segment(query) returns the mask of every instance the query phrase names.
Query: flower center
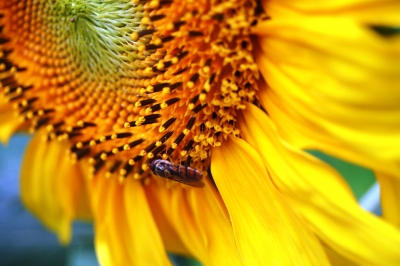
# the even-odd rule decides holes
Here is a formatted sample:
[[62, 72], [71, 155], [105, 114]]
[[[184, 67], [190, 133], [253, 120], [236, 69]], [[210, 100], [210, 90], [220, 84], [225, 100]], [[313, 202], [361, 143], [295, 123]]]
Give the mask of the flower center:
[[[131, 40], [130, 35], [134, 32], [145, 30], [148, 25], [141, 25], [141, 19], [146, 13], [142, 6], [133, 5], [131, 1], [127, 0], [111, 1], [85, 1], [79, 0], [71, 1], [66, 0], [62, 1], [57, 1], [52, 5], [47, 5], [44, 7], [47, 12], [45, 18], [52, 27], [51, 35], [56, 36], [59, 41], [57, 46], [67, 54], [74, 55], [74, 60], [70, 61], [68, 66], [70, 72], [77, 72], [77, 76], [87, 72], [87, 79], [98, 82], [100, 80], [114, 84], [123, 77], [131, 77], [135, 67], [131, 62], [135, 60], [145, 60], [145, 55], [138, 55], [137, 44]], [[141, 43], [148, 44], [144, 38]]]
[[246, 0], [224, 1], [210, 0], [188, 1], [87, 1], [78, 0], [40, 1], [27, 0], [0, 5], [4, 15], [0, 23], [5, 28], [1, 34], [4, 38], [1, 79], [4, 95], [15, 108], [22, 119], [21, 128], [37, 129], [46, 126], [49, 141], [55, 139], [72, 143], [70, 153], [73, 160], [89, 159], [92, 174], [123, 179], [129, 175], [150, 180], [149, 162], [158, 157], [176, 164], [189, 165], [207, 175], [212, 147], [218, 147], [228, 135], [239, 136], [240, 131], [236, 126], [236, 110], [245, 108], [243, 102], [255, 100], [259, 72], [253, 58], [250, 31], [258, 18], [256, 1]]

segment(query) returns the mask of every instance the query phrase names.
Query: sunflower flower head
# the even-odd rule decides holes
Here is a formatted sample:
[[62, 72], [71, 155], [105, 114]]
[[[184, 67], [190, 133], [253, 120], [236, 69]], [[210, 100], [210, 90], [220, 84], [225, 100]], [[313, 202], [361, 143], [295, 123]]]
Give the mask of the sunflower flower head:
[[[5, 142], [17, 131], [36, 132], [26, 153], [21, 176], [22, 201], [65, 243], [70, 242], [72, 220], [89, 218], [94, 221], [96, 250], [101, 265], [170, 265], [166, 251], [194, 256], [206, 265], [324, 265], [340, 261], [344, 264], [354, 262], [364, 265], [399, 265], [398, 249], [400, 245], [398, 196], [399, 154], [398, 150], [399, 100], [398, 90], [400, 57], [398, 31], [400, 5], [398, 1], [360, 0], [315, 2], [311, 0], [178, 0], [10, 0], [0, 2], [0, 141]], [[317, 150], [374, 170], [382, 186], [383, 220], [361, 209], [348, 185], [332, 167], [304, 151]], [[204, 179], [198, 183], [182, 182], [203, 189], [196, 189], [168, 180], [168, 173], [161, 166], [168, 168], [176, 177], [183, 169], [187, 178]]]
[[256, 24], [259, 11], [256, 1], [127, 1], [85, 1], [81, 0], [47, 1], [27, 1], [2, 2], [3, 18], [3, 33], [1, 52], [1, 87], [3, 100], [13, 106], [19, 122], [14, 125], [16, 129], [26, 128], [33, 131], [46, 127], [48, 140], [67, 141], [71, 143], [70, 156], [73, 161], [89, 158], [91, 175], [103, 172], [106, 177], [117, 177], [121, 180], [132, 174], [136, 179], [149, 177], [149, 161], [158, 156], [177, 164], [184, 162], [192, 165], [206, 176], [210, 161], [211, 148], [219, 146], [228, 135], [237, 136], [241, 133], [236, 124], [237, 110], [245, 108], [244, 102], [254, 102], [257, 89], [258, 68], [252, 56], [253, 49], [250, 35], [251, 27]]

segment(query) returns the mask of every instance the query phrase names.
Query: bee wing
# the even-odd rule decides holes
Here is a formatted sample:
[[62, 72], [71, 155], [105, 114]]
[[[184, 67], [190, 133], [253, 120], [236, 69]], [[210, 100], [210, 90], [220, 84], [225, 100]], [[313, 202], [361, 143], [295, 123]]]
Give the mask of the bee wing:
[[200, 188], [204, 187], [205, 185], [202, 181], [198, 180], [190, 180], [183, 178], [182, 178], [178, 176], [172, 175], [168, 177], [165, 178], [175, 181], [191, 186], [195, 187]]

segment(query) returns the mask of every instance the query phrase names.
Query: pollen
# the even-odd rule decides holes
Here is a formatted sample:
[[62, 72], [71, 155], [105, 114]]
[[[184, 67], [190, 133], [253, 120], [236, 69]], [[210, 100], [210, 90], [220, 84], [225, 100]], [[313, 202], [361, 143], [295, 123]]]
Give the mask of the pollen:
[[257, 0], [143, 1], [122, 0], [110, 1], [58, 0], [52, 1], [12, 0], [0, 2], [0, 100], [13, 107], [21, 130], [37, 131], [44, 127], [48, 134], [47, 141], [60, 141], [70, 143], [69, 155], [72, 161], [89, 160], [91, 176], [103, 176], [120, 180], [127, 178], [146, 179], [144, 184], [154, 179], [148, 166], [153, 158], [164, 158], [175, 164], [189, 161], [192, 167], [206, 174], [209, 167], [212, 149], [223, 145], [228, 135], [240, 137], [240, 131], [236, 126], [236, 111], [245, 107], [244, 103], [256, 101], [257, 81], [259, 72], [252, 56], [253, 48], [250, 33], [259, 18]]

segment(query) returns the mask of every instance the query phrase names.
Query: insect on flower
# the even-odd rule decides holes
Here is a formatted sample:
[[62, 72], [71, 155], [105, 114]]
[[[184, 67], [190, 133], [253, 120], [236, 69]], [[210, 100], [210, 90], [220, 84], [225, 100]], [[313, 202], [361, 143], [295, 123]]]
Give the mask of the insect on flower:
[[178, 164], [174, 164], [166, 160], [157, 159], [150, 162], [150, 168], [155, 175], [182, 183], [188, 185], [199, 188], [204, 187], [204, 183], [201, 181], [202, 177], [202, 173], [198, 170], [187, 166], [183, 166]]

